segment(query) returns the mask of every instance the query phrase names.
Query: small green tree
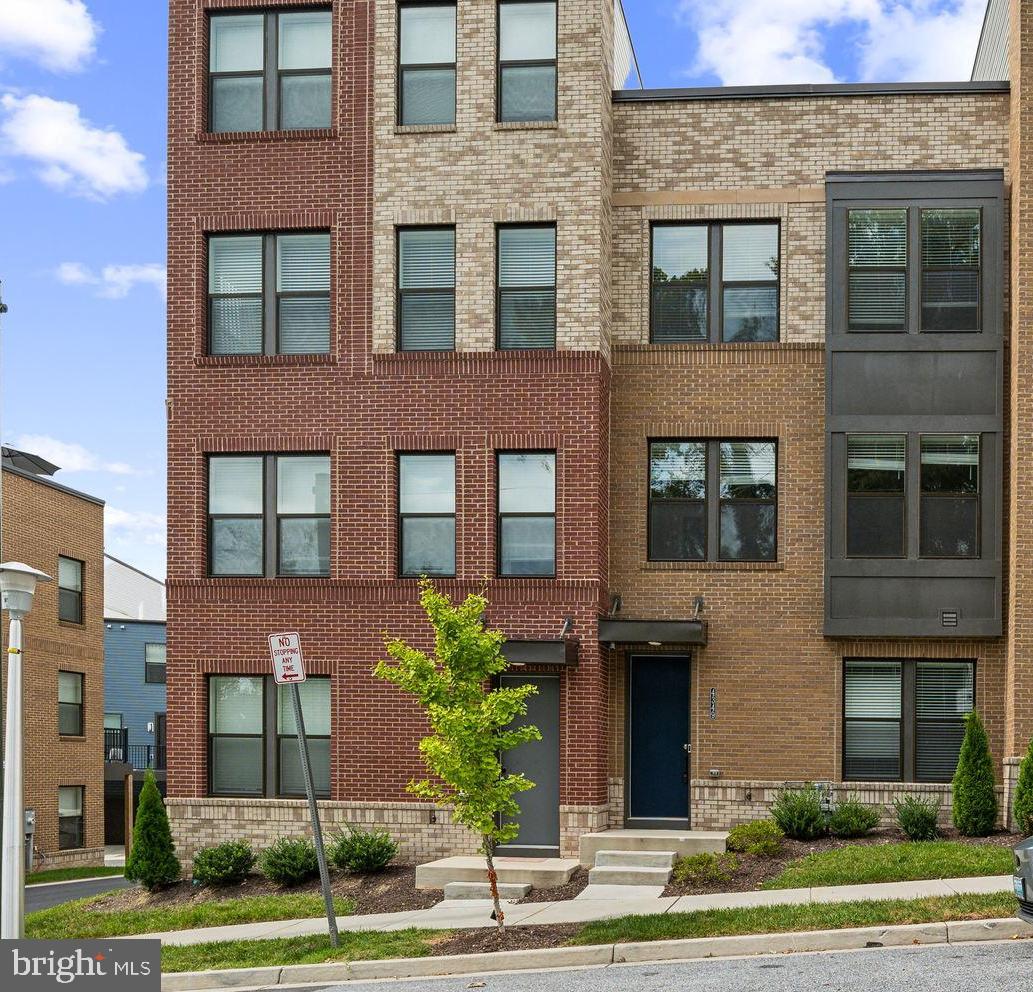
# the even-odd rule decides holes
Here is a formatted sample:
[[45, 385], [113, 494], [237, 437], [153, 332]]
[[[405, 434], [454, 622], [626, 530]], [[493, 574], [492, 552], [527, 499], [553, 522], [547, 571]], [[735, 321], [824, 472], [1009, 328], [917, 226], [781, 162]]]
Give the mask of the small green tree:
[[181, 876], [181, 865], [176, 855], [165, 805], [155, 782], [153, 772], [148, 769], [141, 793], [133, 831], [131, 852], [125, 867], [125, 877], [130, 880], [139, 881], [147, 890], [152, 892], [172, 884]]
[[1016, 785], [1013, 808], [1014, 815], [1020, 831], [1027, 836], [1033, 835], [1033, 739], [1031, 739], [1028, 751], [1020, 766], [1018, 780]]
[[508, 667], [500, 649], [505, 636], [500, 631], [485, 629], [483, 616], [488, 603], [484, 595], [470, 595], [458, 606], [425, 579], [421, 581], [420, 602], [436, 634], [433, 656], [410, 646], [400, 639], [388, 638], [386, 648], [391, 661], [383, 660], [374, 669], [375, 676], [393, 683], [414, 696], [426, 713], [432, 732], [421, 740], [418, 748], [433, 779], [409, 782], [408, 791], [417, 796], [453, 806], [454, 819], [480, 836], [498, 929], [504, 926], [493, 857], [497, 845], [514, 839], [520, 829], [514, 818], [521, 812], [515, 795], [535, 787], [524, 775], [503, 773], [501, 754], [524, 743], [542, 739], [536, 726], [512, 727], [514, 719], [526, 715], [526, 697], [538, 690], [532, 685], [490, 689], [490, 679]]
[[986, 836], [994, 830], [997, 817], [997, 803], [993, 762], [985, 729], [979, 716], [974, 710], [966, 718], [965, 733], [953, 782], [953, 805], [952, 816], [955, 827], [965, 836]]

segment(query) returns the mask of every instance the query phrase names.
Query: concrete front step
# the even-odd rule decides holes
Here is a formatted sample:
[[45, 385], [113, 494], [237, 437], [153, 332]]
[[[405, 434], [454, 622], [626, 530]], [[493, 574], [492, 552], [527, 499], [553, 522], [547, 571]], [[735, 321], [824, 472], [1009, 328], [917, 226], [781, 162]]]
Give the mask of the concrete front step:
[[673, 852], [680, 857], [703, 853], [723, 853], [726, 849], [727, 833], [714, 831], [620, 829], [580, 835], [580, 863], [587, 867], [594, 865], [596, 856], [599, 852], [620, 850]]
[[[444, 887], [444, 900], [476, 899], [480, 900], [492, 898], [489, 882], [467, 882], [458, 881], [447, 883]], [[506, 883], [498, 882], [497, 887], [500, 898], [506, 900], [518, 900], [530, 893], [531, 885], [526, 883]]]
[[672, 872], [670, 867], [595, 867], [589, 870], [589, 888], [595, 885], [659, 886], [667, 886]]
[[[529, 885], [535, 888], [550, 888], [566, 884], [579, 866], [578, 860], [571, 858], [530, 858], [496, 857], [494, 861], [499, 883]], [[419, 865], [416, 870], [415, 888], [420, 889], [443, 889], [451, 882], [487, 882], [487, 870], [484, 857], [475, 856], [454, 856]]]
[[659, 868], [672, 869], [677, 857], [675, 853], [668, 851], [659, 851], [605, 850], [597, 852], [594, 863], [597, 868], [605, 867], [630, 868]]

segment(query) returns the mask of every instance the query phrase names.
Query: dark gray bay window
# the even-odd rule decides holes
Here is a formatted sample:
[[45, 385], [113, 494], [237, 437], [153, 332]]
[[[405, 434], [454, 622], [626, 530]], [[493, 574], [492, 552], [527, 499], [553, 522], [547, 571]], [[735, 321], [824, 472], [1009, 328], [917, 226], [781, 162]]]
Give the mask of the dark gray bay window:
[[651, 229], [651, 340], [655, 343], [776, 341], [779, 334], [779, 224], [767, 223], [657, 223]]
[[974, 707], [974, 663], [967, 661], [858, 659], [845, 661], [843, 778], [850, 781], [878, 781], [951, 782], [964, 734], [964, 718]]
[[921, 466], [920, 537], [920, 556], [924, 558], [977, 558], [979, 554], [980, 452], [980, 436], [976, 434], [922, 435], [920, 439]]
[[498, 571], [501, 576], [523, 576], [554, 577], [556, 572], [555, 498], [556, 494], [556, 456], [554, 452], [500, 452], [497, 457], [498, 501]]
[[208, 466], [209, 573], [214, 576], [318, 576], [329, 575], [330, 525], [330, 460], [328, 455], [307, 454], [303, 455], [246, 455], [210, 456]]
[[447, 125], [455, 123], [456, 103], [456, 5], [425, 2], [399, 4], [398, 122], [402, 125]]
[[451, 453], [421, 454], [400, 454], [398, 461], [400, 574], [405, 577], [430, 576], [454, 576], [456, 569], [455, 464], [455, 455]]
[[556, 3], [551, 0], [500, 0], [498, 11], [498, 77], [497, 112], [499, 121], [554, 121], [557, 117], [557, 28]]
[[323, 354], [329, 351], [330, 323], [330, 235], [326, 231], [284, 234], [213, 235], [208, 238], [209, 324], [209, 352], [214, 355], [241, 354]]
[[648, 541], [650, 561], [768, 561], [776, 559], [777, 503], [777, 446], [775, 441], [668, 440], [650, 442]]
[[899, 558], [906, 554], [905, 528], [906, 435], [849, 435], [847, 439], [847, 553], [848, 557]]
[[398, 298], [397, 302], [398, 346], [401, 351], [453, 351], [455, 343], [455, 227], [422, 227], [418, 228], [400, 228], [397, 233]]
[[332, 15], [329, 9], [281, 12], [211, 14], [210, 19], [209, 54], [209, 130], [215, 132], [250, 132], [266, 130], [328, 128], [331, 118]]
[[[242, 796], [295, 796], [304, 794], [304, 782], [299, 755], [290, 687], [278, 687], [271, 678], [259, 676], [211, 676], [209, 680], [208, 739], [209, 792], [213, 795]], [[330, 797], [330, 679], [321, 677], [311, 677], [299, 685], [316, 795]]]
[[555, 347], [556, 333], [556, 229], [554, 225], [505, 225], [497, 228], [497, 291], [498, 349], [547, 349]]

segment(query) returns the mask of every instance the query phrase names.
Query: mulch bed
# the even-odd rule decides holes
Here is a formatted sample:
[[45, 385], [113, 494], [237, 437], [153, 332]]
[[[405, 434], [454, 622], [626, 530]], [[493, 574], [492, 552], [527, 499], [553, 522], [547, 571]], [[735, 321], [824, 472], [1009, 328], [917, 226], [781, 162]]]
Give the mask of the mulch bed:
[[583, 924], [546, 925], [507, 927], [501, 937], [497, 928], [455, 931], [450, 936], [431, 942], [433, 955], [435, 956], [546, 948], [563, 946], [582, 928]]
[[517, 902], [521, 904], [571, 900], [581, 893], [588, 884], [588, 869], [579, 866], [575, 871], [568, 882], [562, 886], [538, 889], [533, 887], [528, 895]]

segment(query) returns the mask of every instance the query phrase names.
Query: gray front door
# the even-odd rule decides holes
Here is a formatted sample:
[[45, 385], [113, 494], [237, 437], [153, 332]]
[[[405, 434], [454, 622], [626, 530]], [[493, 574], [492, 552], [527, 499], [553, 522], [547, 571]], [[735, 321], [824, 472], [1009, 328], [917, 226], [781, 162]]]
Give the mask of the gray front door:
[[539, 692], [527, 698], [527, 716], [515, 722], [517, 726], [529, 723], [535, 725], [542, 734], [542, 739], [521, 745], [503, 756], [505, 771], [512, 773], [522, 772], [536, 787], [517, 796], [521, 811], [518, 818], [520, 833], [514, 841], [499, 848], [500, 853], [511, 856], [557, 856], [559, 852], [559, 729], [560, 703], [559, 676], [530, 676], [502, 675], [499, 680], [504, 688], [532, 683], [537, 684]]

